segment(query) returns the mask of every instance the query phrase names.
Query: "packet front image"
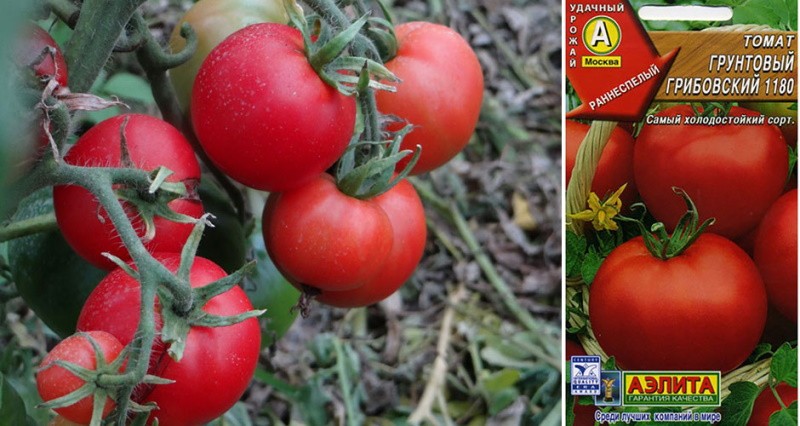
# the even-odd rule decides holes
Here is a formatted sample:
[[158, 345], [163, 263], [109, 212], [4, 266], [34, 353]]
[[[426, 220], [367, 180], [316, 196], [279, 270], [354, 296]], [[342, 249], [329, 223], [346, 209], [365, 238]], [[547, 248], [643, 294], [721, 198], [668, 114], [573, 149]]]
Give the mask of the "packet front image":
[[[566, 95], [565, 128], [565, 225], [567, 425], [677, 423], [749, 425], [797, 425], [797, 62], [797, 6], [778, 0], [760, 3], [716, 4], [715, 15], [723, 5], [727, 16], [710, 22], [698, 7], [668, 9], [644, 2], [567, 1], [564, 10]], [[684, 13], [680, 20], [643, 20], [645, 7], [656, 12]]]

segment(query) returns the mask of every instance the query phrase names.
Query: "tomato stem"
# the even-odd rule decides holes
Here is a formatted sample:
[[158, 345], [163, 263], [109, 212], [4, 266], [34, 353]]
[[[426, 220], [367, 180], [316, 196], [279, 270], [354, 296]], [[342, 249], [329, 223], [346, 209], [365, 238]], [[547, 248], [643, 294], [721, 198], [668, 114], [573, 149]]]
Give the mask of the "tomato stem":
[[0, 227], [0, 242], [3, 242], [33, 234], [52, 231], [58, 229], [54, 212], [34, 217], [29, 219], [12, 222], [4, 226]]
[[69, 85], [72, 91], [81, 93], [89, 91], [100, 72], [105, 66], [121, 33], [135, 12], [146, 0], [109, 1], [105, 0], [84, 0], [82, 4], [82, 11], [75, 26], [75, 32], [67, 44], [65, 51], [65, 57], [69, 70]]
[[630, 209], [638, 209], [642, 210], [641, 218], [632, 218], [619, 215], [619, 220], [633, 223], [637, 225], [644, 239], [644, 243], [650, 253], [657, 258], [664, 260], [679, 256], [687, 250], [707, 228], [715, 222], [715, 218], [710, 218], [701, 223], [699, 221], [699, 214], [693, 201], [685, 191], [676, 187], [672, 187], [673, 191], [685, 200], [687, 207], [687, 211], [679, 220], [671, 236], [668, 232], [665, 225], [660, 222], [656, 223], [648, 230], [642, 219], [646, 213], [646, 207], [640, 203], [632, 205]]

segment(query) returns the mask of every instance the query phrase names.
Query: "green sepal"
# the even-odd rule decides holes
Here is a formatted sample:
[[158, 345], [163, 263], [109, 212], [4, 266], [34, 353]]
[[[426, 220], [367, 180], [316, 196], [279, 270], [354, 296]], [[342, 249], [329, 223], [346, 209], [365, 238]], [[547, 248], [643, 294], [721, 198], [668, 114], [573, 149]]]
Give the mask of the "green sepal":
[[161, 314], [163, 322], [161, 333], [161, 339], [167, 346], [167, 352], [172, 359], [179, 363], [182, 358], [186, 343], [187, 337], [191, 327], [186, 318], [176, 313], [172, 307], [172, 295], [163, 287], [159, 287], [158, 292], [162, 305]]
[[373, 17], [369, 18], [366, 29], [367, 36], [373, 43], [378, 51], [382, 62], [386, 63], [392, 59], [397, 55], [398, 48], [398, 44], [391, 17], [388, 8], [383, 3], [379, 1], [379, 5], [382, 11], [384, 17]]
[[624, 222], [631, 222], [636, 224], [644, 240], [644, 244], [653, 256], [665, 260], [678, 256], [691, 246], [707, 228], [715, 222], [715, 218], [710, 218], [699, 224], [699, 214], [694, 203], [688, 194], [678, 187], [672, 187], [673, 191], [684, 199], [687, 206], [687, 211], [679, 220], [671, 236], [668, 232], [664, 224], [660, 222], [656, 223], [648, 230], [644, 224], [643, 219], [646, 214], [646, 207], [641, 203], [631, 204], [631, 210], [638, 209], [642, 211], [640, 219], [631, 218], [620, 215], [618, 219]]
[[367, 22], [367, 16], [365, 15], [356, 20], [352, 24], [332, 38], [319, 48], [315, 47], [321, 42], [319, 41], [311, 46], [312, 50], [307, 54], [310, 63], [315, 70], [322, 76], [324, 67], [342, 54], [349, 44], [358, 34], [361, 29]]
[[150, 402], [143, 404], [138, 403], [132, 400], [131, 400], [128, 407], [129, 411], [135, 413], [139, 413], [134, 421], [131, 426], [136, 425], [140, 417], [143, 418], [141, 425], [145, 424], [149, 415], [151, 411], [158, 408], [158, 405], [154, 402]]
[[94, 394], [98, 387], [94, 383], [86, 382], [79, 388], [72, 392], [65, 395], [37, 405], [38, 408], [51, 409], [55, 409], [70, 406], [87, 397]]
[[241, 282], [254, 271], [256, 265], [256, 261], [250, 261], [241, 268], [232, 274], [201, 287], [193, 288], [193, 295], [196, 305], [201, 307], [214, 297], [223, 293], [229, 290]]
[[102, 389], [98, 389], [94, 394], [93, 403], [92, 415], [91, 420], [89, 426], [101, 426], [103, 417], [103, 412], [105, 408], [107, 401], [108, 392]]
[[196, 318], [192, 318], [191, 322], [193, 326], [204, 327], [222, 327], [236, 324], [248, 319], [258, 317], [264, 314], [267, 310], [263, 309], [261, 310], [252, 310], [240, 314], [229, 316], [222, 316], [201, 312]]
[[168, 379], [148, 374], [142, 379], [141, 383], [147, 384], [158, 385], [166, 385], [170, 384], [175, 383], [175, 380]]
[[[390, 189], [409, 174], [418, 160], [422, 148], [418, 145], [414, 151], [406, 150], [400, 150], [402, 140], [414, 127], [408, 125], [395, 134], [394, 139], [389, 142], [382, 142], [368, 141], [356, 143], [347, 148], [354, 150], [361, 146], [368, 145], [374, 145], [383, 151], [362, 164], [354, 167], [355, 159], [340, 163], [337, 172], [337, 185], [341, 192], [350, 196], [361, 199], [367, 199], [375, 197], [384, 193]], [[409, 155], [412, 155], [408, 165], [393, 178], [397, 163]]]
[[124, 271], [128, 275], [140, 283], [140, 274], [135, 270], [126, 262], [120, 258], [110, 253], [106, 252], [102, 252], [101, 255], [105, 257], [114, 263], [118, 267]]
[[[168, 177], [174, 173], [171, 170], [165, 167], [159, 167], [151, 173], [151, 184], [148, 189], [149, 194], [155, 194], [158, 190], [164, 186]], [[185, 191], [185, 186], [182, 185], [176, 189]]]
[[205, 213], [197, 220], [189, 236], [182, 249], [179, 268], [176, 275], [178, 279], [184, 282], [189, 282], [191, 268], [204, 232], [206, 226], [214, 227], [210, 220], [215, 217], [209, 213]]

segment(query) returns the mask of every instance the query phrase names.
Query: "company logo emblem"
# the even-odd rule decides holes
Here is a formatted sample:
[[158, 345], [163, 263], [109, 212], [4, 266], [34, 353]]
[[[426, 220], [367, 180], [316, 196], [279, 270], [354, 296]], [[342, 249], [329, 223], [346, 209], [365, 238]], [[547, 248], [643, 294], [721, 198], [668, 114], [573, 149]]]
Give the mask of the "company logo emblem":
[[623, 406], [720, 406], [720, 372], [660, 372], [626, 371], [623, 376], [624, 391]]
[[583, 29], [582, 35], [583, 43], [588, 50], [596, 55], [604, 56], [614, 52], [620, 44], [622, 35], [620, 27], [615, 20], [607, 16], [602, 15], [594, 17], [587, 21]]
[[620, 406], [622, 401], [622, 376], [620, 371], [613, 370], [607, 371], [603, 370], [601, 373], [602, 390], [601, 395], [594, 395], [594, 401], [596, 406]]
[[601, 361], [599, 356], [571, 356], [571, 385], [570, 389], [572, 395], [601, 395]]

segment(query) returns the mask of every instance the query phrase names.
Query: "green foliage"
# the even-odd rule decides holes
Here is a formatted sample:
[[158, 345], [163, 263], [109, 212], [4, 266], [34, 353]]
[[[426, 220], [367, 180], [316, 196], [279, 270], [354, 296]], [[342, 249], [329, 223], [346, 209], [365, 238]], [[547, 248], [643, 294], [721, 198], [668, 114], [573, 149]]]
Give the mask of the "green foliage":
[[794, 426], [798, 424], [798, 402], [794, 400], [787, 408], [779, 410], [771, 415], [769, 421], [769, 426]]
[[566, 273], [567, 277], [580, 277], [587, 285], [591, 284], [596, 274], [604, 259], [616, 245], [617, 240], [616, 235], [621, 236], [621, 233], [599, 232], [591, 242], [586, 236], [579, 236], [573, 232], [568, 230], [566, 234]]
[[770, 377], [775, 383], [784, 382], [795, 388], [797, 387], [798, 363], [798, 347], [792, 348], [789, 343], [785, 343], [775, 351], [770, 367]]
[[721, 406], [722, 418], [721, 426], [737, 426], [746, 424], [752, 412], [754, 402], [760, 392], [758, 386], [750, 382], [738, 382], [730, 385], [731, 394], [723, 401]]
[[[58, 229], [47, 231], [8, 241], [8, 258], [18, 292], [43, 322], [61, 337], [66, 337], [74, 332], [80, 310], [91, 292], [107, 273], [91, 265], [72, 250]], [[14, 216], [14, 220], [29, 219], [53, 213], [52, 189], [48, 187], [41, 190], [24, 199]]]
[[719, 0], [720, 4], [732, 6], [733, 10], [733, 16], [732, 20], [734, 24], [754, 24], [767, 25], [773, 28], [788, 31], [797, 31], [797, 0]]
[[15, 389], [8, 381], [2, 373], [0, 373], [0, 426], [35, 426], [36, 422], [27, 415], [26, 408], [24, 402]]

